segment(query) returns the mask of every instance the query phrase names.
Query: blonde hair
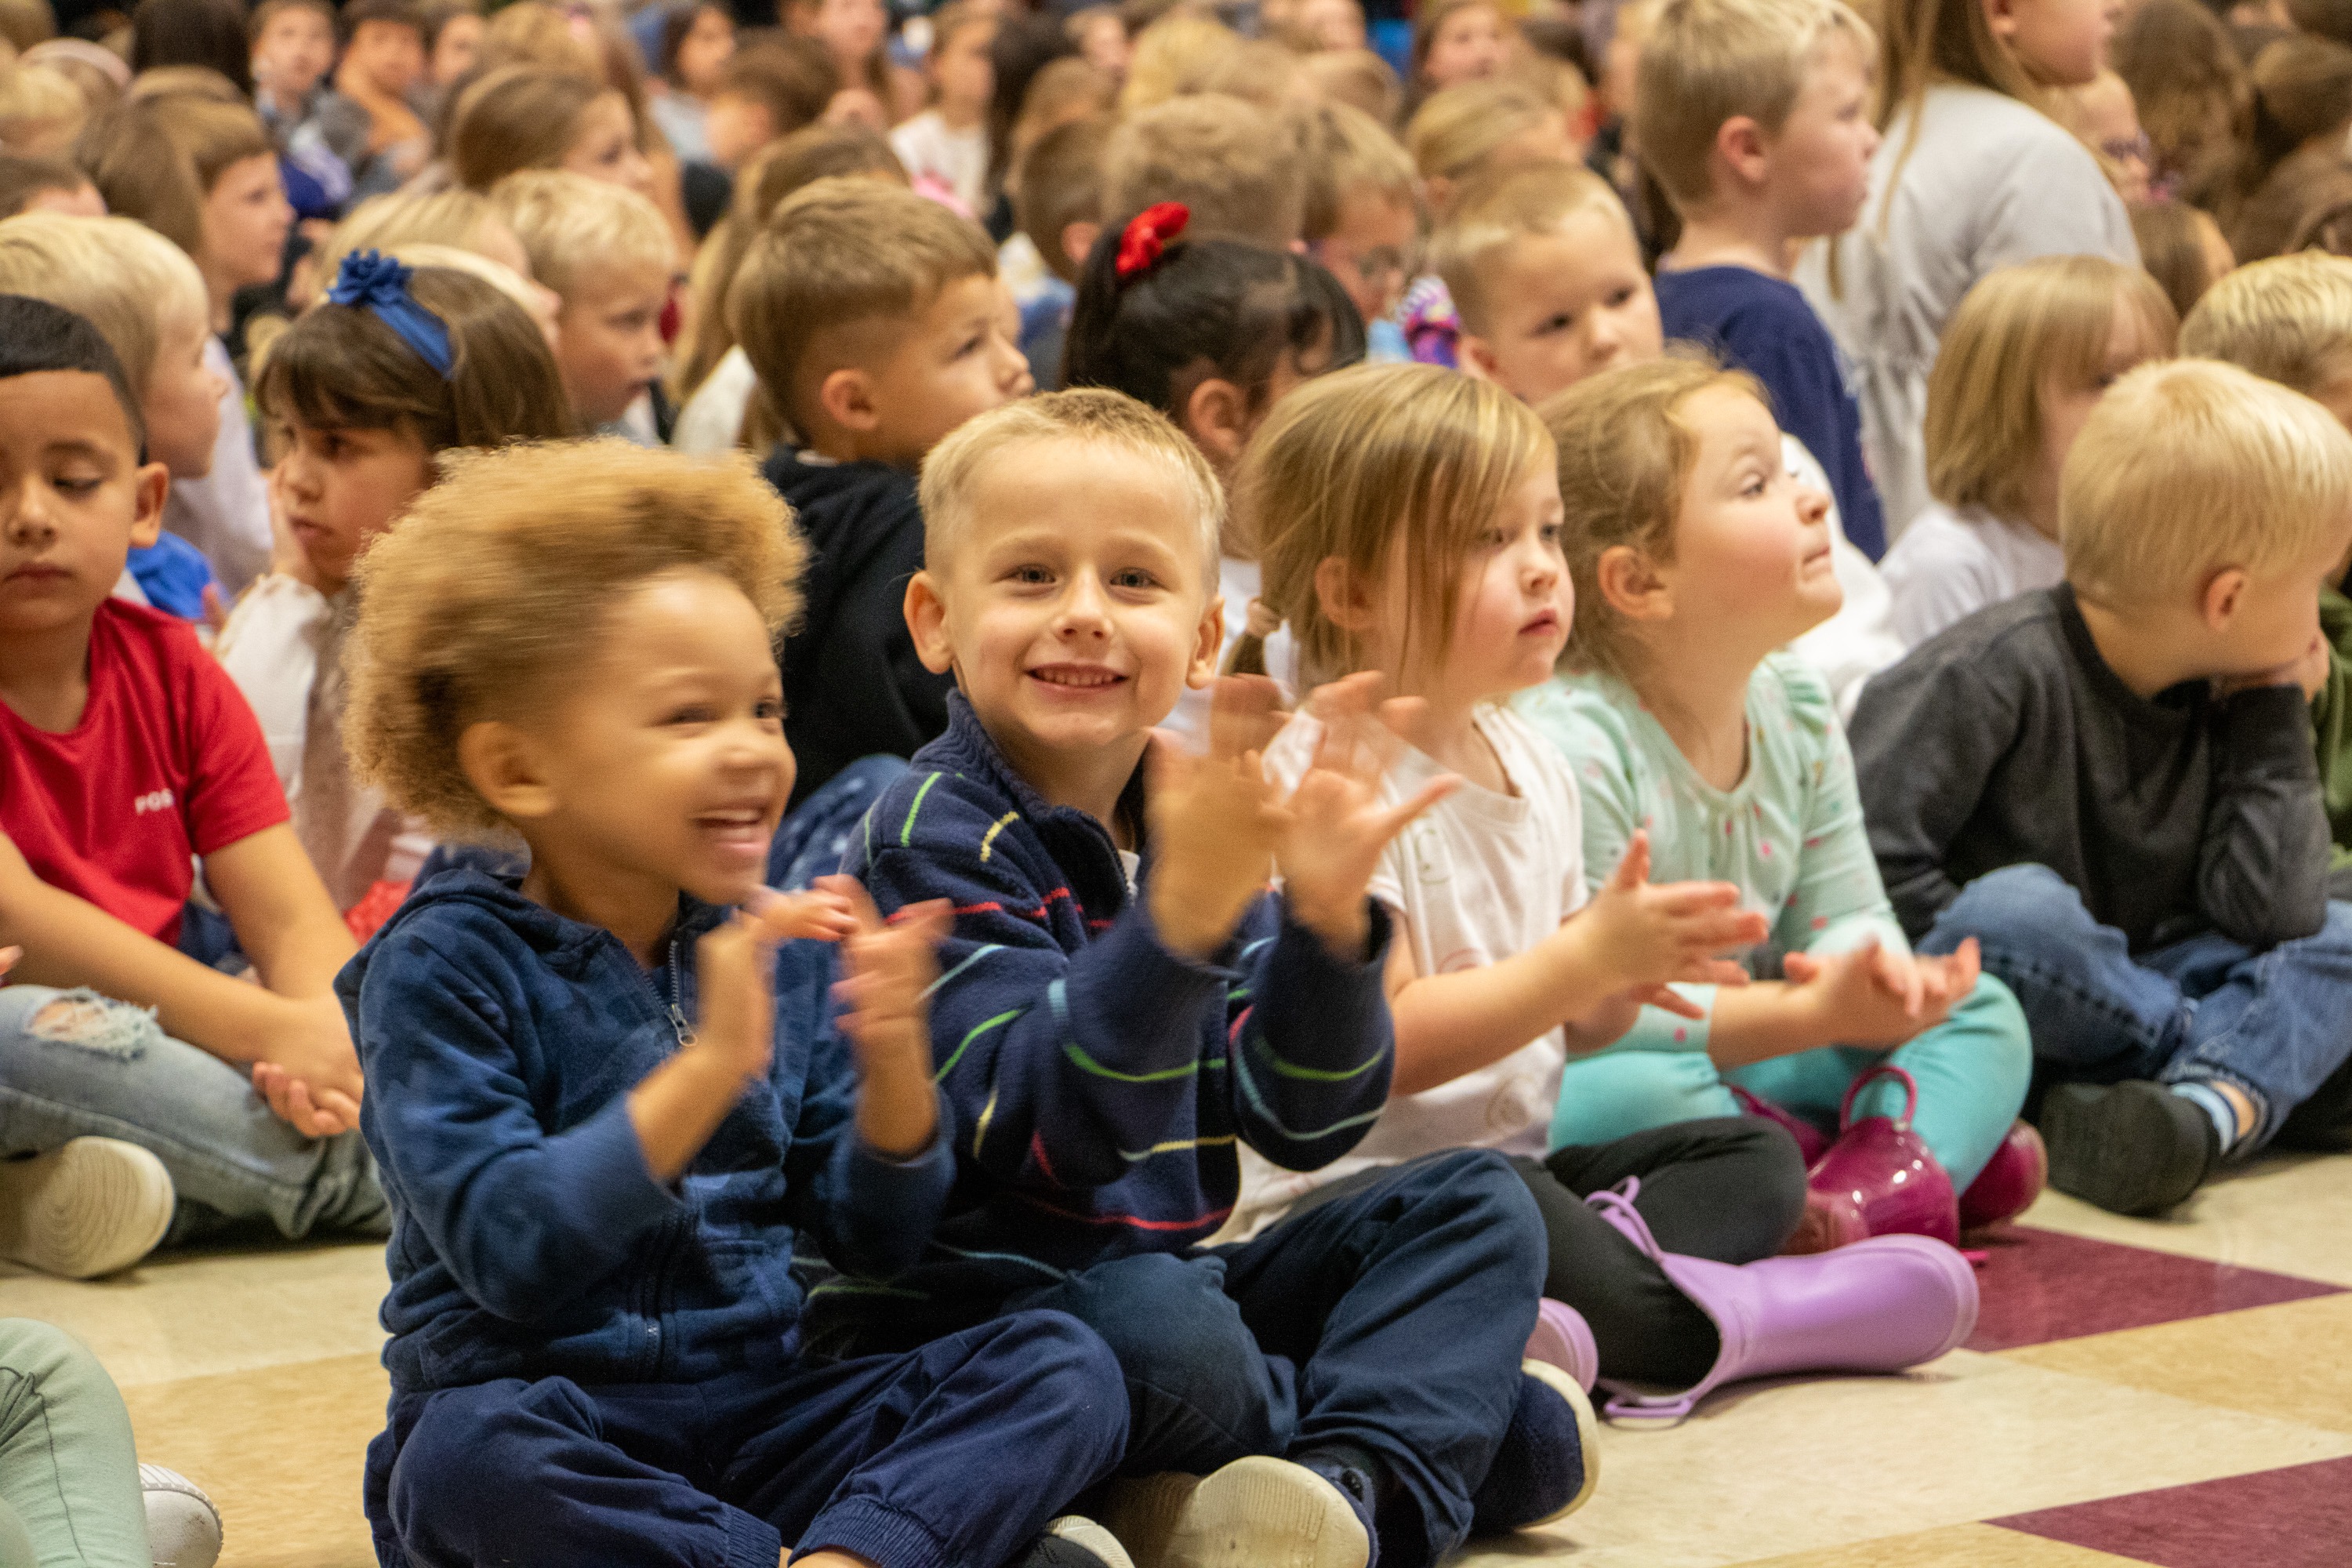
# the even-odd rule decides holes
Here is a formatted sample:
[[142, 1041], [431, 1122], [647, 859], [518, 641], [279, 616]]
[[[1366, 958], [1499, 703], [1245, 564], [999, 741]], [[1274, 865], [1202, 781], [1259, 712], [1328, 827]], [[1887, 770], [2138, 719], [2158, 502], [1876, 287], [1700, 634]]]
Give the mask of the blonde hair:
[[455, 186], [436, 191], [405, 191], [373, 196], [358, 204], [336, 225], [317, 262], [317, 275], [330, 283], [338, 276], [343, 259], [355, 251], [371, 248], [386, 251], [412, 244], [433, 244], [478, 254], [491, 232], [512, 233], [485, 194]]
[[1296, 133], [1284, 118], [1242, 99], [1205, 93], [1172, 100], [1128, 118], [1114, 132], [1105, 152], [1103, 212], [1107, 222], [1124, 222], [1150, 205], [1180, 201], [1191, 210], [1191, 237], [1229, 237], [1284, 248], [1301, 235], [1306, 182]]
[[2352, 511], [2352, 436], [2320, 404], [2233, 365], [2192, 358], [2144, 366], [2121, 379], [2092, 412], [2067, 460], [2061, 484], [2060, 536], [2068, 581], [2085, 600], [2119, 608], [2153, 603], [2190, 590], [2213, 572], [2233, 566], [2259, 577], [2302, 559], [2342, 531]]
[[1493, 304], [1487, 286], [1490, 273], [1512, 246], [1522, 239], [1553, 234], [1572, 216], [1591, 210], [1612, 217], [1631, 238], [1634, 230], [1620, 197], [1605, 180], [1579, 164], [1542, 163], [1498, 172], [1471, 185], [1433, 237], [1429, 267], [1444, 280], [1465, 331], [1483, 335], [1490, 331]]
[[2255, 262], [2234, 270], [2212, 285], [2180, 326], [2180, 353], [2226, 362], [2309, 396], [2352, 373], [2352, 260], [2320, 252], [2308, 252]]
[[666, 278], [675, 266], [675, 239], [658, 208], [646, 196], [614, 184], [560, 170], [526, 170], [503, 179], [490, 194], [492, 206], [520, 239], [535, 278], [568, 300], [587, 277], [615, 267], [659, 269]]
[[1397, 123], [1403, 101], [1403, 88], [1394, 69], [1377, 53], [1369, 47], [1316, 52], [1306, 57], [1303, 67], [1307, 79], [1328, 102], [1349, 105], [1369, 114], [1385, 129]]
[[1239, 35], [1210, 16], [1188, 10], [1172, 12], [1149, 26], [1136, 38], [1117, 107], [1124, 117], [1198, 90], [1208, 71], [1242, 45]]
[[2052, 256], [1998, 269], [1974, 284], [1952, 314], [1929, 376], [1923, 432], [1927, 488], [1946, 506], [1979, 508], [2001, 517], [2020, 517], [2042, 449], [2045, 384], [2088, 388], [2103, 375], [2118, 301], [2136, 316], [2144, 345], [2155, 358], [2172, 353], [2179, 321], [2160, 286], [2142, 269], [2091, 256]]
[[776, 630], [796, 615], [804, 549], [782, 500], [744, 458], [698, 459], [613, 439], [458, 452], [444, 457], [444, 474], [362, 558], [357, 573], [357, 625], [346, 654], [349, 690], [343, 730], [355, 773], [446, 836], [478, 836], [507, 826], [467, 781], [457, 749], [468, 726], [541, 708], [552, 680], [577, 673], [587, 629], [634, 587], [668, 570], [708, 569], [735, 584]]
[[1052, 440], [1108, 445], [1159, 467], [1193, 510], [1204, 584], [1212, 595], [1218, 578], [1223, 499], [1214, 475], [1197, 447], [1165, 416], [1123, 393], [1089, 386], [1055, 392], [1011, 403], [968, 421], [935, 447], [922, 464], [918, 499], [924, 521], [926, 570], [939, 574], [973, 522], [981, 479], [1000, 457]]
[[[1395, 565], [1404, 571], [1408, 621], [1401, 645], [1407, 655], [1424, 645], [1441, 658], [1452, 643], [1461, 575], [1474, 542], [1515, 486], [1554, 457], [1552, 441], [1533, 411], [1492, 384], [1428, 365], [1367, 365], [1318, 378], [1277, 404], [1246, 452], [1234, 486], [1236, 520], [1258, 542], [1263, 604], [1295, 634], [1302, 678], [1313, 684], [1362, 668], [1365, 653], [1357, 635], [1325, 616], [1315, 580], [1321, 563], [1337, 557], [1358, 584], [1377, 584]], [[1264, 673], [1264, 640], [1251, 634], [1236, 644], [1230, 668]]]
[[443, 149], [452, 174], [466, 188], [484, 192], [518, 170], [559, 167], [574, 141], [587, 108], [615, 89], [574, 72], [515, 66], [488, 70], [455, 96]]
[[127, 217], [82, 217], [37, 211], [0, 221], [0, 291], [40, 298], [89, 320], [113, 350], [134, 397], [143, 401], [160, 356], [163, 322], [175, 315], [202, 328], [208, 322], [207, 295], [201, 275], [187, 254], [145, 226]]
[[1499, 79], [1462, 83], [1432, 95], [1414, 114], [1405, 131], [1405, 145], [1422, 178], [1460, 181], [1478, 174], [1481, 165], [1506, 143], [1560, 113], [1557, 107], [1522, 84]]
[[726, 308], [731, 330], [781, 415], [803, 429], [808, 397], [825, 374], [844, 363], [863, 363], [895, 345], [908, 319], [950, 284], [969, 276], [996, 276], [996, 253], [981, 228], [905, 188], [865, 178], [838, 176], [816, 180], [783, 201], [753, 242], [727, 289]]
[[1307, 176], [1302, 233], [1310, 241], [1327, 237], [1338, 229], [1342, 204], [1349, 192], [1368, 188], [1391, 199], [1412, 204], [1417, 195], [1415, 169], [1400, 142], [1373, 117], [1349, 106], [1334, 103], [1314, 110], [1306, 119], [1302, 141]]
[[146, 223], [194, 258], [203, 253], [203, 203], [214, 184], [229, 167], [248, 158], [274, 155], [274, 147], [258, 116], [248, 107], [191, 95], [174, 94], [128, 100], [86, 129], [75, 154], [111, 212]]
[[1711, 154], [1721, 126], [1738, 116], [1752, 119], [1767, 135], [1779, 132], [1830, 40], [1842, 37], [1853, 42], [1866, 70], [1874, 62], [1877, 39], [1869, 26], [1844, 0], [1668, 0], [1640, 59], [1633, 134], [1643, 164], [1675, 203], [1686, 208], [1704, 204], [1712, 196]]
[[1598, 671], [1631, 680], [1638, 662], [1635, 634], [1601, 589], [1600, 560], [1610, 548], [1625, 547], [1659, 564], [1673, 562], [1685, 489], [1699, 451], [1701, 435], [1681, 414], [1694, 395], [1717, 387], [1744, 393], [1770, 408], [1765, 389], [1746, 373], [1726, 368], [1703, 352], [1679, 344], [1662, 358], [1580, 381], [1544, 404], [1540, 414], [1555, 442], [1565, 521], [1563, 544], [1575, 595], [1573, 623], [1560, 661], [1562, 668]]
[[[89, 113], [83, 91], [67, 75], [47, 66], [17, 62], [0, 64], [0, 135], [12, 143], [20, 142], [49, 143], [69, 138]], [[47, 134], [37, 137], [27, 134], [36, 126]]]

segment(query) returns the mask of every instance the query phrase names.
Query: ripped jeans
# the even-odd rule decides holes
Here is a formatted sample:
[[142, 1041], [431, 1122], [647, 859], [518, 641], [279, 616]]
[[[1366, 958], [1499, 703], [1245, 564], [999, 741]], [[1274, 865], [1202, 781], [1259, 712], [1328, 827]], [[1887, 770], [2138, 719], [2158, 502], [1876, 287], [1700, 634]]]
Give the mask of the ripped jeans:
[[157, 1154], [173, 1181], [178, 1201], [165, 1245], [196, 1239], [241, 1220], [266, 1219], [289, 1238], [330, 1229], [380, 1237], [388, 1234], [389, 1215], [372, 1157], [356, 1130], [328, 1139], [309, 1139], [275, 1116], [241, 1068], [165, 1034], [148, 1012], [86, 991], [16, 984], [0, 987], [0, 1158], [47, 1152], [79, 1136], [102, 1136], [136, 1143]]

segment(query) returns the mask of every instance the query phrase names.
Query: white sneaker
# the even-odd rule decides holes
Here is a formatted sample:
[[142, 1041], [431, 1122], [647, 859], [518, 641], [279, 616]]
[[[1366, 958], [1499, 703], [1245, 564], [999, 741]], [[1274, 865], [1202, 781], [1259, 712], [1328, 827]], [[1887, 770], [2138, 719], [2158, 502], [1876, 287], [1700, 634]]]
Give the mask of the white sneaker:
[[1045, 1537], [1066, 1542], [1088, 1554], [1099, 1568], [1136, 1568], [1133, 1560], [1111, 1531], [1094, 1521], [1074, 1513], [1051, 1521], [1045, 1531]]
[[1349, 1500], [1325, 1478], [1296, 1463], [1266, 1457], [1250, 1457], [1230, 1463], [1205, 1479], [1171, 1473], [1115, 1486], [1105, 1519], [1141, 1568], [1365, 1568], [1370, 1558], [1370, 1539]]
[[180, 1474], [159, 1466], [142, 1463], [140, 1467], [151, 1552], [155, 1568], [214, 1568], [222, 1549], [223, 1534], [219, 1514], [207, 1495]]
[[88, 1279], [118, 1271], [138, 1262], [160, 1243], [171, 1225], [175, 1201], [172, 1181], [157, 1156], [135, 1144], [100, 1137], [81, 1137], [32, 1158], [0, 1162], [0, 1258], [63, 1278]]

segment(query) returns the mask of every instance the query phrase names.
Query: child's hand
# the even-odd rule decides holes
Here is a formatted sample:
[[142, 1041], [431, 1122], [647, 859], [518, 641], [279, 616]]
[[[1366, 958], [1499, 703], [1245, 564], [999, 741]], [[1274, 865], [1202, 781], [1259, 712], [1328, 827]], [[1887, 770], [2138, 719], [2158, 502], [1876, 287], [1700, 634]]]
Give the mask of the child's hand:
[[330, 1137], [357, 1128], [363, 1085], [341, 1002], [330, 994], [307, 998], [270, 998], [265, 1026], [251, 1071], [252, 1082], [275, 1114], [309, 1138]]
[[835, 986], [835, 998], [844, 1007], [839, 1023], [856, 1048], [861, 1079], [857, 1112], [858, 1133], [869, 1147], [890, 1158], [910, 1158], [929, 1145], [937, 1126], [937, 1103], [932, 1085], [928, 996], [938, 977], [936, 948], [952, 928], [952, 907], [943, 899], [908, 906], [890, 923], [884, 922], [860, 883], [843, 876], [819, 879], [850, 912], [853, 931], [843, 942], [844, 978]]
[[1334, 953], [1351, 963], [1359, 959], [1368, 932], [1367, 885], [1388, 845], [1413, 820], [1459, 785], [1452, 776], [1433, 781], [1411, 800], [1392, 808], [1381, 804], [1378, 785], [1397, 744], [1378, 701], [1382, 677], [1365, 672], [1319, 689], [1309, 699], [1310, 710], [1325, 727], [1318, 753], [1286, 804], [1288, 826], [1276, 848], [1276, 861], [1285, 879], [1285, 898], [1294, 917], [1318, 934]]
[[1647, 832], [1637, 830], [1612, 877], [1561, 929], [1581, 945], [1587, 960], [1599, 969], [1608, 992], [1632, 991], [1641, 1000], [1688, 1017], [1699, 1016], [1693, 1005], [1664, 988], [1670, 983], [1720, 984], [1732, 982], [1737, 966], [1718, 962], [1717, 955], [1763, 942], [1769, 929], [1762, 914], [1738, 910], [1738, 888], [1720, 881], [1649, 885], [1651, 857]]
[[2295, 659], [2269, 669], [2218, 678], [2211, 682], [2211, 695], [2218, 700], [2243, 691], [2265, 687], [2291, 685], [2300, 687], [2307, 700], [2316, 696], [2326, 682], [2330, 667], [2330, 648], [2323, 633], [2315, 633], [2310, 642]]
[[760, 923], [768, 940], [778, 942], [804, 939], [837, 942], [857, 931], [858, 925], [852, 901], [839, 892], [827, 890], [824, 885], [842, 879], [823, 877], [816, 890], [783, 894], [768, 889], [745, 906], [745, 912]]
[[1980, 970], [1979, 949], [1971, 938], [1949, 956], [1919, 958], [1885, 946], [1874, 939], [1856, 950], [1823, 957], [1791, 952], [1784, 958], [1783, 971], [1801, 1003], [1818, 1018], [1822, 1039], [1838, 1044], [1890, 1048], [1946, 1020], [1953, 1007], [1973, 989]]
[[700, 938], [697, 944], [699, 1016], [682, 1057], [690, 1053], [726, 1069], [739, 1096], [744, 1086], [768, 1073], [773, 1052], [773, 972], [775, 942], [762, 918], [747, 909]]
[[5, 976], [23, 956], [23, 949], [19, 946], [0, 947], [0, 976]]
[[1206, 756], [1193, 755], [1165, 735], [1155, 734], [1150, 743], [1150, 831], [1156, 853], [1150, 906], [1163, 944], [1181, 957], [1202, 961], [1223, 946], [1243, 913], [1269, 880], [1276, 848], [1287, 826], [1287, 816], [1262, 767], [1262, 751], [1284, 723], [1278, 686], [1264, 677], [1227, 677], [1217, 679], [1213, 692], [1210, 749]]

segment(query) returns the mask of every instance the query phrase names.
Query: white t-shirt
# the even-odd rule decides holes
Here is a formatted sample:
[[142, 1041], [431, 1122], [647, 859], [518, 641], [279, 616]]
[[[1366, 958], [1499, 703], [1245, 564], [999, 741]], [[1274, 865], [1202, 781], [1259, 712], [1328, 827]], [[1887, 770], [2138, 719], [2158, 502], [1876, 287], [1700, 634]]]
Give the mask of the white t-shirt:
[[[1850, 718], [1866, 679], [1897, 661], [1906, 649], [1892, 626], [1890, 594], [1878, 568], [1846, 539], [1833, 498], [1829, 510], [1833, 571], [1843, 591], [1842, 607], [1830, 620], [1792, 640], [1788, 647], [1818, 668], [1826, 679], [1841, 719]], [[1783, 457], [1788, 469], [1801, 484], [1832, 495], [1826, 473], [1801, 441], [1783, 434]]]
[[1880, 570], [1893, 595], [1894, 627], [1907, 647], [1916, 647], [1973, 612], [2029, 592], [2056, 585], [2065, 575], [2060, 544], [2022, 521], [2000, 518], [1979, 509], [1953, 510], [1935, 501], [1912, 521], [1882, 562]]
[[[1579, 793], [1564, 754], [1509, 709], [1490, 705], [1475, 720], [1516, 792], [1507, 795], [1465, 784], [1421, 817], [1384, 852], [1370, 892], [1401, 922], [1394, 940], [1408, 942], [1421, 974], [1448, 973], [1488, 965], [1537, 945], [1586, 901]], [[1567, 1056], [1563, 1031], [1557, 1026], [1508, 1056], [1433, 1089], [1391, 1099], [1369, 1133], [1349, 1155], [1312, 1173], [1282, 1171], [1244, 1148], [1243, 1195], [1223, 1240], [1264, 1227], [1307, 1191], [1353, 1173], [1452, 1148], [1489, 1148], [1514, 1154], [1543, 1153]], [[1268, 773], [1288, 784], [1302, 775], [1320, 740], [1321, 725], [1304, 715], [1289, 723], [1266, 753]], [[1389, 767], [1381, 794], [1391, 804], [1408, 798], [1447, 770], [1416, 749], [1405, 746]]]
[[963, 132], [950, 129], [937, 109], [923, 111], [894, 129], [887, 138], [912, 182], [927, 175], [950, 189], [974, 218], [985, 216], [984, 200], [989, 148], [985, 125], [976, 125]]
[[728, 351], [683, 405], [672, 431], [672, 449], [692, 455], [712, 455], [734, 449], [739, 443], [749, 401], [759, 381], [744, 350], [738, 344]]

